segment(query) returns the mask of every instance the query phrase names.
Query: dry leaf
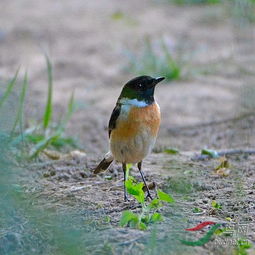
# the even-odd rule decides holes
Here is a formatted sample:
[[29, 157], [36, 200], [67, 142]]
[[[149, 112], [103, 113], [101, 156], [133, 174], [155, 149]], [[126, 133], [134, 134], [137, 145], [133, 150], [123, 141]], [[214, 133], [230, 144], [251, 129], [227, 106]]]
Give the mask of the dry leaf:
[[62, 156], [62, 154], [56, 151], [48, 150], [44, 149], [46, 150], [43, 150], [43, 153], [49, 158], [53, 160], [59, 160]]
[[216, 172], [217, 175], [225, 177], [229, 176], [231, 170], [227, 168], [220, 168], [222, 169], [218, 169]]
[[231, 170], [228, 168], [230, 168], [230, 164], [226, 157], [221, 157], [219, 161], [220, 161], [220, 164], [214, 169], [215, 173], [216, 174], [220, 176], [225, 177], [229, 176]]
[[66, 154], [63, 154], [59, 152], [50, 150], [44, 150], [43, 153], [49, 158], [53, 160], [58, 160], [62, 159], [67, 160], [71, 160], [75, 159], [75, 160], [84, 158], [86, 157], [86, 153], [82, 152], [83, 151], [75, 150], [70, 152]]

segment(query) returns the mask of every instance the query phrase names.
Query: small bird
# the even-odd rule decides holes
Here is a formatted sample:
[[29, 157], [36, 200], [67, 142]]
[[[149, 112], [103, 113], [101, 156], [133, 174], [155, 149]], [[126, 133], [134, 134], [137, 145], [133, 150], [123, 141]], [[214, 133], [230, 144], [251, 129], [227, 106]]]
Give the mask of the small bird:
[[123, 88], [111, 115], [108, 128], [110, 147], [110, 151], [106, 154], [104, 158], [94, 170], [95, 175], [107, 169], [114, 160], [122, 164], [124, 175], [124, 200], [127, 201], [127, 193], [125, 185], [127, 168], [126, 164], [130, 163], [137, 164], [137, 166], [147, 191], [147, 197], [152, 198], [145, 180], [142, 170], [142, 161], [151, 151], [155, 143], [159, 129], [161, 119], [159, 106], [154, 99], [154, 94], [155, 86], [160, 82], [166, 78], [163, 77], [153, 78], [149, 76], [139, 76], [132, 79], [125, 84]]

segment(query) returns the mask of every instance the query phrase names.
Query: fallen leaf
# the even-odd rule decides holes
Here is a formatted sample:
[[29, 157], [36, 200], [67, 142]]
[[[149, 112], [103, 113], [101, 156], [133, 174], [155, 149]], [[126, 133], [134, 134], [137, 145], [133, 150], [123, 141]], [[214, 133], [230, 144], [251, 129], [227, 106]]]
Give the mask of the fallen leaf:
[[44, 149], [46, 150], [43, 150], [43, 153], [49, 158], [53, 160], [59, 160], [61, 158], [62, 154], [56, 151], [48, 150]]
[[75, 150], [68, 153], [64, 154], [61, 153], [56, 151], [44, 149], [43, 152], [47, 157], [53, 160], [59, 160], [63, 159], [68, 160], [81, 159], [86, 157], [86, 153], [83, 152], [78, 150]]
[[222, 157], [219, 159], [220, 163], [215, 169], [215, 170], [219, 170], [221, 168], [229, 168], [230, 166], [229, 162], [226, 157]]
[[220, 161], [220, 164], [213, 170], [215, 170], [215, 174], [219, 175], [220, 176], [226, 177], [229, 176], [231, 170], [228, 168], [230, 168], [230, 164], [226, 157], [221, 157], [219, 161]]
[[229, 176], [229, 175], [231, 171], [230, 169], [226, 168], [220, 168], [222, 169], [218, 169], [215, 173], [220, 176], [226, 177]]

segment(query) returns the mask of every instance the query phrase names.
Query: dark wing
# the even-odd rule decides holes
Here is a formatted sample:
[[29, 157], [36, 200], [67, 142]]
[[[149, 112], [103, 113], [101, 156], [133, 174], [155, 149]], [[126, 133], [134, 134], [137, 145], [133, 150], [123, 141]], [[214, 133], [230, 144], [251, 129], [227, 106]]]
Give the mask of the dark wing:
[[112, 114], [111, 115], [108, 127], [108, 131], [109, 137], [110, 139], [111, 131], [116, 128], [116, 122], [120, 114], [121, 109], [121, 105], [119, 104], [117, 104], [113, 110]]

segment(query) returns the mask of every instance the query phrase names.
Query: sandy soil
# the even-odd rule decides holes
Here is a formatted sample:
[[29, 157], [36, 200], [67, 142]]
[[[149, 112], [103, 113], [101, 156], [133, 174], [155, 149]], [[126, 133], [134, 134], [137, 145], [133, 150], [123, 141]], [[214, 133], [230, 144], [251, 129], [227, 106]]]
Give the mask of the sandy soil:
[[[191, 155], [205, 147], [215, 149], [242, 148], [254, 146], [255, 138], [254, 126], [255, 120], [254, 115], [241, 117], [244, 113], [254, 111], [254, 76], [253, 71], [255, 66], [254, 43], [254, 25], [238, 26], [229, 13], [228, 6], [216, 6], [180, 7], [159, 1], [130, 1], [126, 2], [117, 0], [85, 1], [80, 0], [55, 2], [49, 0], [41, 1], [24, 0], [19, 2], [1, 0], [0, 31], [0, 74], [7, 79], [21, 64], [21, 71], [28, 70], [30, 89], [27, 108], [28, 119], [37, 119], [42, 114], [46, 99], [47, 81], [45, 60], [42, 52], [47, 52], [52, 59], [54, 71], [54, 94], [55, 120], [64, 112], [72, 91], [75, 90], [75, 99], [79, 107], [68, 126], [67, 133], [77, 138], [86, 154], [83, 158], [55, 161], [42, 157], [42, 163], [30, 166], [36, 173], [36, 182], [39, 183], [41, 196], [56, 208], [61, 207], [104, 208], [111, 217], [111, 224], [116, 227], [122, 210], [136, 205], [133, 200], [129, 206], [122, 201], [122, 174], [119, 166], [113, 165], [109, 172], [97, 177], [91, 175], [91, 170], [108, 149], [107, 126], [109, 117], [124, 83], [135, 75], [124, 71], [128, 63], [125, 51], [138, 52], [143, 49], [145, 35], [156, 40], [163, 37], [170, 45], [174, 56], [178, 56], [183, 63], [181, 80], [163, 83], [155, 92], [162, 111], [162, 125], [154, 153], [145, 162], [145, 171], [149, 180], [156, 180], [159, 186], [173, 193], [186, 211], [187, 218], [192, 218], [190, 225], [203, 219], [213, 219], [217, 221], [224, 221], [226, 217], [248, 222], [251, 227], [248, 236], [249, 240], [255, 242], [254, 235], [254, 156], [230, 157], [232, 167], [230, 175], [226, 178], [213, 175], [213, 169], [217, 163], [213, 159], [202, 163], [190, 161]], [[191, 201], [186, 201], [177, 189], [171, 187], [171, 180], [176, 181], [180, 179], [183, 186], [188, 181], [193, 188], [190, 192]], [[231, 251], [227, 248], [220, 250], [211, 244], [196, 250], [200, 254], [226, 254]], [[123, 253], [142, 254], [139, 246], [131, 243], [124, 245]], [[167, 147], [175, 147], [181, 151], [181, 155], [174, 156], [161, 153]], [[214, 199], [224, 206], [221, 211], [212, 213], [210, 203]], [[194, 206], [203, 208], [203, 214], [194, 216], [190, 211]], [[114, 20], [111, 16], [118, 11], [125, 14], [120, 20]], [[111, 175], [113, 180], [105, 180], [104, 175]], [[134, 235], [134, 229], [124, 235]], [[242, 192], [242, 196], [238, 197], [239, 188]], [[138, 237], [145, 235], [137, 231]], [[190, 175], [184, 174], [190, 169]], [[117, 247], [116, 254], [121, 254]], [[133, 175], [138, 176], [135, 170]]]

